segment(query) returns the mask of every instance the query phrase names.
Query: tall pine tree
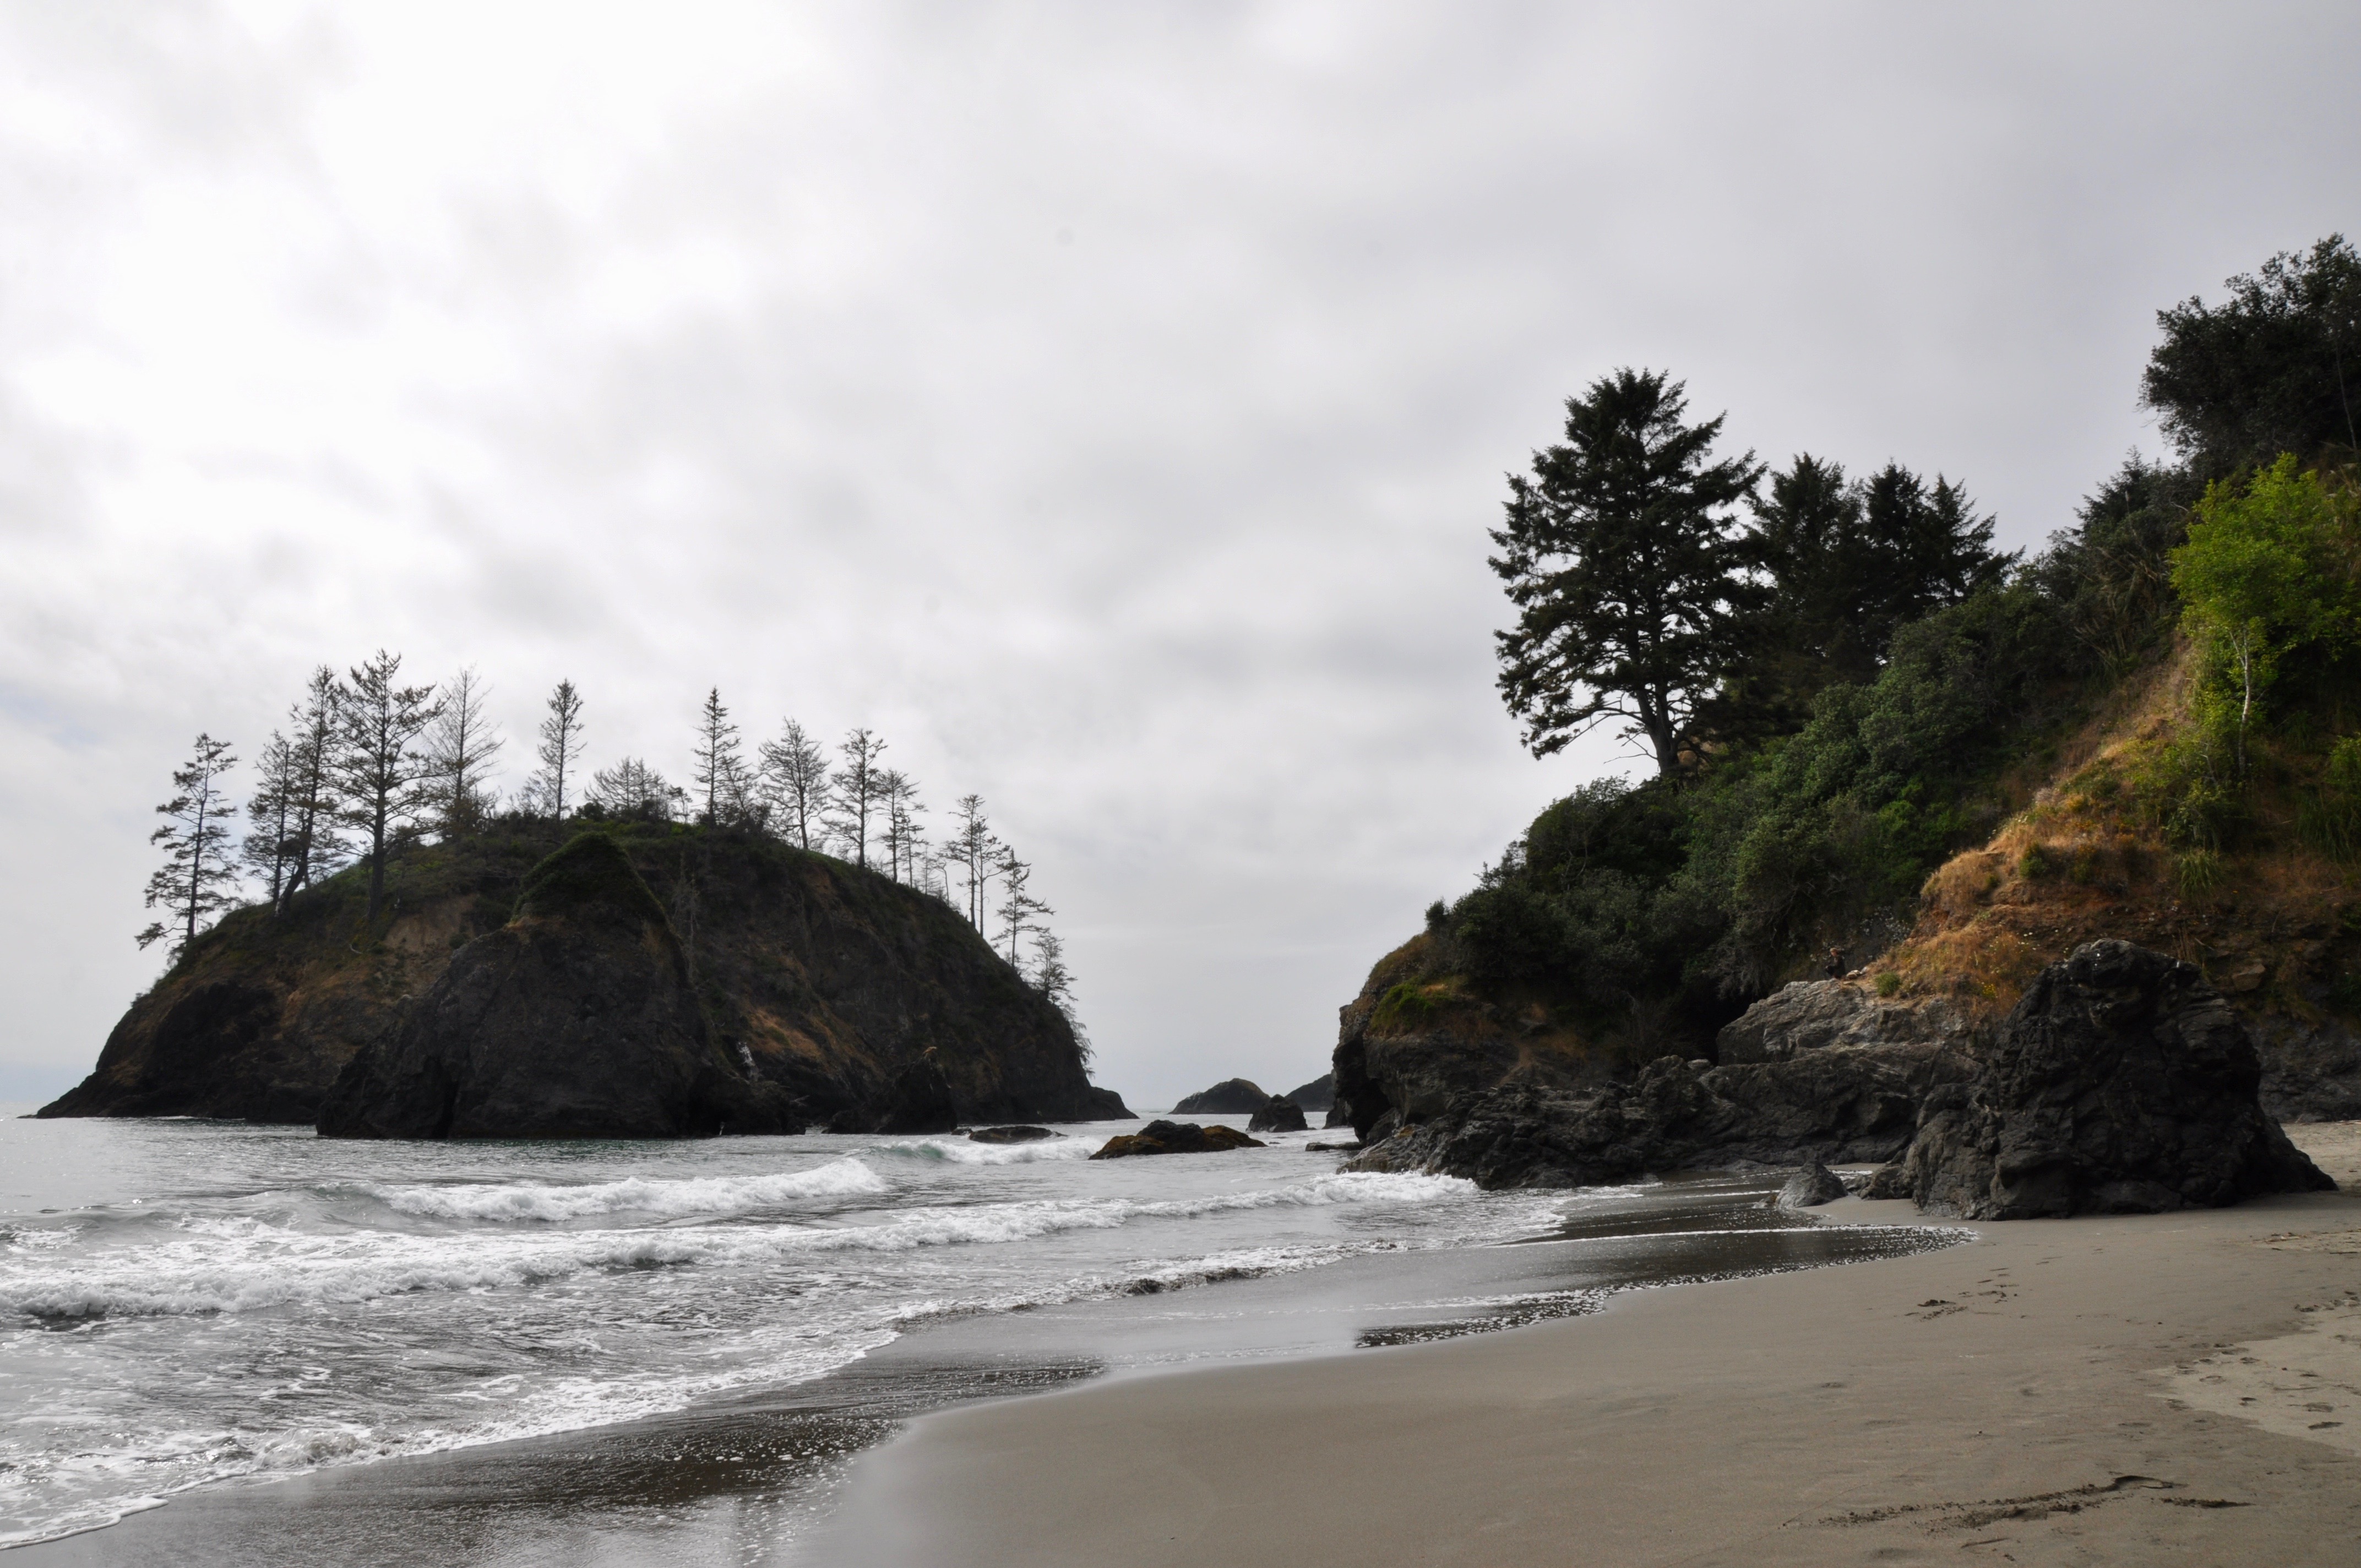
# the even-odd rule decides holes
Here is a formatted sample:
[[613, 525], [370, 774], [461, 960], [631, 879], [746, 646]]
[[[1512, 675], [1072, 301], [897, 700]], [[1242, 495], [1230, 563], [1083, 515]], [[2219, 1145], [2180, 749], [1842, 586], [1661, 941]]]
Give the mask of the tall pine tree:
[[233, 905], [236, 873], [231, 858], [229, 821], [238, 809], [226, 792], [224, 777], [236, 763], [229, 743], [201, 733], [196, 739], [189, 763], [172, 773], [175, 795], [155, 809], [169, 819], [151, 835], [151, 842], [165, 848], [165, 862], [150, 877], [144, 898], [146, 907], [165, 909], [172, 922], [154, 921], [136, 938], [141, 948], [170, 938], [176, 958], [197, 935], [201, 921]]

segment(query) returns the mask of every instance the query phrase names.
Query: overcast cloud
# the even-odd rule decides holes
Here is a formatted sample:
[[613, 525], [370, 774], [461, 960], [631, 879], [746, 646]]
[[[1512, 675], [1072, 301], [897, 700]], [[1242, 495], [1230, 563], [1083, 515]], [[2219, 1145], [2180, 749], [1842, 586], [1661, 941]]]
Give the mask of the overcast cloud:
[[2361, 16], [2350, 5], [1962, 7], [1504, 5], [94, 5], [62, 0], [0, 10], [0, 1098], [46, 1098], [78, 1078], [159, 956], [135, 950], [153, 806], [200, 728], [254, 755], [313, 667], [394, 648], [425, 679], [472, 661], [494, 685], [514, 785], [546, 689], [569, 675], [588, 696], [593, 765], [632, 752], [684, 776], [695, 704], [714, 685], [753, 739], [791, 713], [825, 736], [872, 727], [939, 808], [978, 791], [1060, 913], [1104, 1081], [1148, 1106], [1236, 1072], [1279, 1089], [1318, 1073], [1365, 970], [1557, 794], [1631, 760], [1610, 734], [1537, 763], [1497, 704], [1489, 635], [1505, 606], [1483, 561], [1510, 471], [1556, 435], [1563, 398], [1620, 363], [1671, 368], [1738, 447], [1961, 477], [2014, 547], [2037, 543], [2129, 449], [2159, 445], [2134, 395], [2158, 308], [2357, 220], [2351, 76]]

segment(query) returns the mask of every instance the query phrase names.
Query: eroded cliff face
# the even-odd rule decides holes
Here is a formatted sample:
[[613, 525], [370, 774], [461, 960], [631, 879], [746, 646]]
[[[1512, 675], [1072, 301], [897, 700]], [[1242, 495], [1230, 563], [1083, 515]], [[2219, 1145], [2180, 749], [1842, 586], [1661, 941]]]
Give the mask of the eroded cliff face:
[[[1071, 1025], [956, 914], [938, 900], [844, 862], [749, 836], [633, 826], [615, 836], [676, 932], [691, 992], [714, 1047], [787, 1095], [804, 1120], [866, 1128], [891, 1110], [897, 1075], [931, 1047], [964, 1121], [1082, 1120], [1127, 1115], [1117, 1095], [1090, 1084]], [[394, 1039], [461, 949], [509, 926], [527, 872], [559, 846], [555, 830], [523, 830], [415, 850], [391, 869], [387, 909], [374, 930], [362, 924], [362, 873], [349, 871], [296, 897], [279, 920], [260, 907], [236, 912], [207, 934], [116, 1025], [90, 1079], [41, 1112], [45, 1115], [192, 1115], [312, 1124], [338, 1076], [364, 1047]]]

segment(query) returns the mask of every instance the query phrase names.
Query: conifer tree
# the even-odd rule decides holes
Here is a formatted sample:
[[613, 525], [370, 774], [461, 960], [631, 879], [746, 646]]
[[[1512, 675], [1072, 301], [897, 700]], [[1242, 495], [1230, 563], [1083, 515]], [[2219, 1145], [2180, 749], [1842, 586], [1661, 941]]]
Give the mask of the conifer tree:
[[1027, 935], [1040, 928], [1040, 920], [1055, 912], [1051, 906], [1029, 894], [1028, 886], [1032, 867], [1016, 857], [1013, 850], [1003, 846], [995, 871], [1002, 883], [1004, 902], [997, 912], [1002, 923], [1002, 938], [1007, 948], [1006, 956], [1012, 967], [1020, 967], [1020, 944]]
[[336, 795], [333, 770], [339, 744], [338, 701], [340, 687], [332, 667], [317, 665], [309, 681], [304, 700], [291, 708], [291, 826], [292, 839], [285, 896], [290, 897], [335, 870], [347, 856], [351, 849], [339, 829], [340, 802]]
[[801, 849], [811, 850], [815, 828], [825, 838], [824, 816], [829, 798], [829, 769], [826, 752], [792, 717], [785, 720], [779, 738], [763, 743], [760, 751], [762, 781], [783, 834]]
[[695, 757], [694, 782], [704, 795], [703, 821], [713, 828], [739, 818], [745, 804], [748, 781], [738, 739], [738, 728], [729, 721], [729, 711], [719, 701], [717, 687], [711, 689], [700, 710]]
[[841, 763], [832, 779], [833, 828], [853, 848], [855, 863], [865, 868], [872, 817], [879, 804], [880, 766], [877, 762], [887, 745], [864, 728], [850, 730], [843, 744]]
[[275, 730], [258, 760], [258, 783], [246, 810], [252, 828], [242, 844], [242, 859], [265, 881], [274, 918], [280, 913], [292, 874], [297, 846], [294, 826], [300, 789], [297, 750], [282, 734]]
[[981, 933], [984, 929], [985, 891], [994, 873], [1002, 845], [990, 829], [980, 795], [970, 794], [960, 798], [954, 808], [954, 834], [948, 846], [951, 859], [964, 872], [965, 912], [972, 927]]
[[429, 762], [416, 743], [440, 714], [432, 686], [402, 686], [398, 684], [401, 657], [380, 649], [374, 657], [350, 671], [337, 699], [338, 740], [333, 772], [347, 820], [367, 836], [369, 872], [365, 920], [373, 927], [381, 907], [389, 844], [416, 827], [419, 814], [432, 804], [432, 792], [423, 787]]
[[541, 765], [530, 787], [536, 801], [547, 809], [554, 822], [562, 825], [566, 813], [568, 778], [583, 753], [584, 702], [569, 679], [561, 679], [546, 704], [547, 712], [541, 724], [536, 755]]
[[1092, 1047], [1075, 1007], [1072, 975], [1063, 958], [1061, 940], [1044, 926], [1033, 932], [1034, 963], [1032, 984], [1043, 996], [1056, 1005], [1071, 1028], [1082, 1060], [1087, 1064], [1092, 1055]]
[[136, 938], [142, 949], [160, 939], [172, 938], [171, 951], [176, 958], [197, 935], [200, 921], [235, 904], [236, 872], [230, 858], [230, 820], [238, 808], [228, 797], [223, 780], [236, 760], [229, 751], [230, 742], [198, 735], [189, 764], [172, 773], [175, 795], [155, 809], [169, 819], [151, 835], [151, 842], [165, 847], [165, 862], [150, 877], [143, 902], [148, 908], [162, 907], [172, 918], [172, 926], [154, 921]]
[[624, 757], [612, 768], [594, 772], [587, 798], [607, 815], [658, 822], [670, 821], [689, 798], [686, 791], [666, 782], [661, 774], [638, 758]]
[[484, 780], [491, 761], [504, 746], [504, 740], [483, 710], [489, 688], [472, 665], [463, 666], [444, 687], [438, 715], [429, 730], [425, 749], [425, 780], [445, 840], [478, 830], [495, 805]]
[[1708, 463], [1723, 419], [1686, 425], [1684, 389], [1663, 373], [1625, 368], [1601, 378], [1566, 405], [1565, 443], [1534, 455], [1532, 477], [1511, 476], [1506, 525], [1490, 535], [1502, 553], [1489, 561], [1520, 612], [1516, 626], [1499, 633], [1499, 688], [1511, 713], [1526, 720], [1525, 743], [1537, 756], [1554, 752], [1604, 718], [1620, 718], [1650, 746], [1664, 775], [1679, 770], [1696, 705], [1713, 691], [1737, 652], [1734, 625], [1754, 595], [1744, 575], [1749, 556], [1728, 510], [1752, 492], [1762, 470], [1752, 455]]

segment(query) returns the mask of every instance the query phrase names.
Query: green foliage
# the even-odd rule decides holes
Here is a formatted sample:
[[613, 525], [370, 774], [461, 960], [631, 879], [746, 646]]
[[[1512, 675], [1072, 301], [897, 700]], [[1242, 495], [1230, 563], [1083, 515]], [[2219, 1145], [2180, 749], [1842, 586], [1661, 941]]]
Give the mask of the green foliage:
[[1372, 1025], [1381, 1032], [1392, 1032], [1421, 1026], [1444, 1009], [1445, 1001], [1417, 981], [1403, 981], [1394, 985], [1384, 993], [1372, 1014]]
[[1526, 721], [1525, 742], [1538, 755], [1553, 752], [1604, 718], [1620, 718], [1651, 745], [1662, 773], [1675, 772], [1695, 705], [1713, 690], [1730, 661], [1729, 612], [1752, 593], [1741, 574], [1748, 562], [1728, 509], [1750, 493], [1761, 470], [1751, 455], [1708, 463], [1722, 419], [1686, 425], [1684, 389], [1663, 373], [1623, 369], [1603, 378], [1566, 404], [1565, 443], [1536, 455], [1532, 477], [1512, 476], [1505, 526], [1490, 534], [1500, 552], [1490, 563], [1520, 612], [1516, 626], [1498, 634], [1501, 693], [1511, 713]]
[[2330, 750], [2318, 784], [2301, 801], [2299, 807], [2299, 831], [2305, 840], [2324, 853], [2344, 861], [2361, 858], [2361, 735], [2341, 739]]
[[1882, 997], [1889, 998], [1898, 994], [1902, 985], [1901, 976], [1894, 970], [1884, 970], [1877, 975], [1874, 982], [1876, 993]]
[[2019, 875], [2028, 880], [2040, 880], [2051, 874], [2056, 868], [2043, 846], [2037, 842], [2028, 846], [2020, 856], [2016, 867]]
[[2180, 609], [2171, 586], [2170, 552], [2185, 540], [2188, 510], [2199, 493], [2186, 472], [2147, 463], [2136, 455], [2080, 505], [2078, 528], [2052, 534], [2046, 553], [2028, 566], [2028, 578], [2065, 609], [2065, 620], [2076, 637], [2109, 673], [2121, 675], [2154, 654]]
[[2211, 308], [2194, 297], [2158, 315], [2164, 333], [2143, 378], [2143, 400], [2160, 414], [2166, 433], [2203, 474], [2224, 476], [2289, 451], [2311, 459], [2324, 447], [2361, 445], [2356, 428], [2361, 395], [2361, 256], [2339, 235], [2332, 235], [2303, 253], [2282, 253], [2253, 274], [2228, 280], [2229, 299]]
[[1499, 864], [1451, 909], [1439, 961], [1486, 985], [1554, 990], [1598, 1021], [1670, 999], [1675, 1025], [1703, 1034], [1802, 956], [1909, 905], [1927, 872], [1963, 843], [1989, 831], [1997, 815], [1988, 781], [2076, 691], [2075, 675], [2089, 663], [2054, 602], [2027, 584], [1990, 589], [1902, 629], [1874, 681], [1823, 690], [1799, 732], [1727, 755], [1696, 779], [1594, 783], [1543, 811]]
[[613, 836], [598, 832], [582, 832], [530, 871], [523, 879], [517, 904], [517, 917], [561, 917], [597, 914], [640, 919], [667, 928], [665, 910]]
[[2298, 470], [2292, 455], [2284, 455], [2242, 488], [2218, 483], [2207, 488], [2183, 544], [2171, 553], [2173, 586], [2182, 600], [2184, 627], [2208, 650], [2210, 683], [2217, 697], [2235, 695], [2234, 745], [2238, 772], [2245, 773], [2246, 740], [2265, 696], [2289, 655], [2311, 650], [2332, 658], [2348, 643], [2361, 617], [2361, 535], [2356, 535], [2348, 498], [2333, 498], [2317, 475]]

